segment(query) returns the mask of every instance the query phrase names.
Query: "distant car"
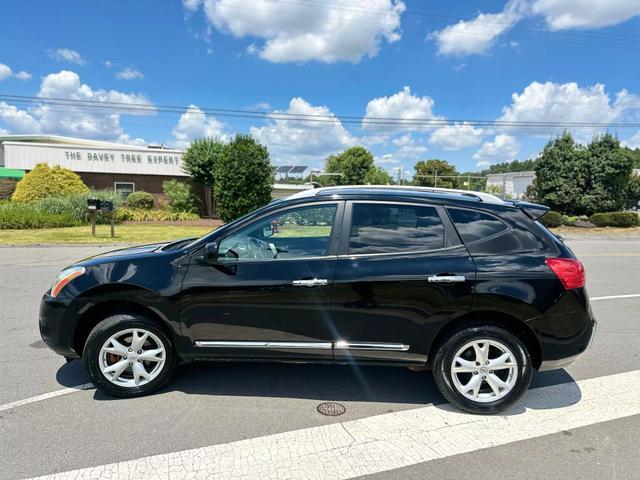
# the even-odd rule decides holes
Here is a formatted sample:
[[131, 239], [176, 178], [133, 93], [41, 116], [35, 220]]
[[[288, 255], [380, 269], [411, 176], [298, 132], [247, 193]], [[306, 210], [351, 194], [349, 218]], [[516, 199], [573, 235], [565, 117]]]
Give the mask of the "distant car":
[[448, 401], [470, 413], [497, 413], [517, 401], [528, 388], [533, 371], [568, 366], [588, 348], [596, 325], [587, 298], [584, 269], [569, 248], [536, 220], [548, 210], [540, 205], [503, 200], [488, 194], [455, 190], [393, 187], [333, 187], [308, 190], [274, 202], [200, 238], [118, 250], [83, 260], [62, 271], [41, 302], [40, 329], [43, 340], [55, 351], [69, 359], [81, 357], [95, 385], [109, 395], [129, 397], [150, 393], [168, 382], [177, 363], [201, 360], [241, 360], [357, 364], [432, 368], [437, 385]]

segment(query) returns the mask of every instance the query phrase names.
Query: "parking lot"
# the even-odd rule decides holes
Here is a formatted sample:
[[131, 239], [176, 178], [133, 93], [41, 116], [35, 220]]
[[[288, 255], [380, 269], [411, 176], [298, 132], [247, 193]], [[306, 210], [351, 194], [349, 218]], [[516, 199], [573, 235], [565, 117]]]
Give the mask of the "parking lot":
[[[233, 363], [180, 366], [174, 381], [158, 393], [142, 398], [123, 400], [110, 398], [92, 389], [80, 361], [68, 363], [44, 346], [37, 330], [39, 298], [62, 268], [78, 259], [106, 250], [100, 247], [0, 247], [0, 383], [0, 479], [14, 479], [61, 473], [67, 478], [351, 478], [362, 476], [399, 479], [421, 478], [639, 478], [637, 450], [640, 438], [640, 237], [568, 237], [567, 242], [586, 266], [588, 289], [599, 325], [593, 347], [577, 364], [565, 370], [535, 374], [530, 391], [520, 403], [502, 416], [482, 417], [458, 413], [444, 403], [430, 374], [394, 368]], [[323, 416], [316, 411], [320, 402], [335, 401], [346, 407], [346, 413], [337, 417]]]

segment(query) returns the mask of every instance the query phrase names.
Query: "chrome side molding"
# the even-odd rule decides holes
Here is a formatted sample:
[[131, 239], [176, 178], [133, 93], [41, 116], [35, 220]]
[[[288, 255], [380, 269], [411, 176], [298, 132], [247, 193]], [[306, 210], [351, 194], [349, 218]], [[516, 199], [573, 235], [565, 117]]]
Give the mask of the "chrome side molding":
[[194, 346], [202, 348], [246, 348], [269, 349], [309, 349], [330, 350], [333, 348], [340, 350], [368, 350], [391, 351], [408, 351], [411, 346], [401, 343], [392, 343], [380, 342], [376, 343], [360, 342], [350, 342], [342, 340], [333, 343], [329, 342], [302, 342], [246, 341], [210, 341], [196, 340]]
[[355, 342], [350, 342], [342, 340], [334, 343], [334, 348], [340, 350], [370, 350], [393, 351], [409, 351], [410, 345], [399, 343], [377, 342], [379, 343]]
[[219, 348], [248, 348], [271, 349], [332, 349], [332, 342], [283, 342], [261, 341], [201, 341], [199, 340], [194, 342], [196, 347]]

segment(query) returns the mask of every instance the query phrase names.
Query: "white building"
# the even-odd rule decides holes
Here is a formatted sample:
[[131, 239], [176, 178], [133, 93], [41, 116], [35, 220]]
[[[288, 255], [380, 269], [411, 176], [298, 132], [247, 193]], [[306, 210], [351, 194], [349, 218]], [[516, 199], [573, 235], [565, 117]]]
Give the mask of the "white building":
[[524, 195], [528, 186], [532, 184], [536, 176], [534, 171], [525, 171], [521, 172], [511, 172], [500, 174], [487, 174], [487, 186], [496, 187], [500, 189], [503, 194], [511, 196], [513, 198], [522, 198]]

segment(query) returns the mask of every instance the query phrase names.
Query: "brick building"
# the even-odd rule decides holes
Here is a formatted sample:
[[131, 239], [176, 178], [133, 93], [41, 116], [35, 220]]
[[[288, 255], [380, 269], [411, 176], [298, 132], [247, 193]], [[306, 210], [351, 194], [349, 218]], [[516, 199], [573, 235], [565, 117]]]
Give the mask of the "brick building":
[[151, 193], [158, 199], [163, 199], [163, 182], [172, 179], [191, 183], [204, 202], [204, 190], [201, 185], [193, 183], [190, 177], [182, 169], [182, 150], [150, 146], [146, 147], [57, 136], [31, 135], [0, 135], [0, 182], [3, 192], [10, 189], [14, 182], [39, 163], [46, 163], [52, 166], [57, 165], [74, 170], [91, 189], [111, 189], [125, 196], [134, 191], [141, 190]]

